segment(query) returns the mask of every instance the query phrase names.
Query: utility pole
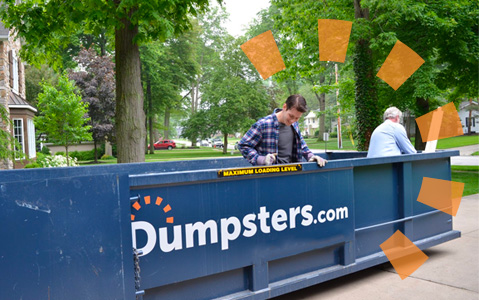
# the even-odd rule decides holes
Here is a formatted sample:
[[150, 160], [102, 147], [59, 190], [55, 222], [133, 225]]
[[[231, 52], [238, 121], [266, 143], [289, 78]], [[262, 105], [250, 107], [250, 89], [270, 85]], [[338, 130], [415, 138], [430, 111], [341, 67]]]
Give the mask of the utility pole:
[[[338, 108], [337, 112], [338, 116], [337, 121], [337, 135], [338, 145], [338, 149], [342, 149], [342, 145], [341, 126], [340, 110], [339, 101], [339, 86], [336, 91], [336, 97]], [[335, 70], [336, 86], [338, 83], [338, 66], [336, 62], [335, 66]]]

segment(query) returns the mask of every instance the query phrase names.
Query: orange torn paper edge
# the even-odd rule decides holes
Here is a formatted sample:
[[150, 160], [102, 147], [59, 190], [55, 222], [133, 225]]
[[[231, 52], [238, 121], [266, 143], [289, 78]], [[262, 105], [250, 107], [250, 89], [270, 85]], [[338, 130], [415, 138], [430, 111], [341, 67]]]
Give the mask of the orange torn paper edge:
[[422, 116], [415, 119], [421, 134], [422, 141], [427, 142], [445, 138], [463, 135], [462, 125], [458, 113], [454, 104], [451, 102], [443, 106]]
[[344, 63], [350, 36], [352, 26], [352, 22], [348, 21], [329, 19], [318, 19], [318, 29], [319, 51], [319, 61], [332, 61]]
[[437, 209], [455, 217], [459, 208], [464, 188], [464, 183], [438, 179], [423, 177], [423, 179], [419, 195], [416, 201]]
[[406, 45], [398, 40], [391, 51], [377, 74], [377, 76], [383, 80], [395, 90], [397, 90], [425, 61], [415, 52]]
[[285, 69], [285, 65], [271, 31], [271, 29], [251, 39], [242, 45], [241, 48], [251, 62], [264, 80], [278, 72]]
[[393, 235], [380, 245], [381, 248], [402, 280], [403, 280], [409, 276], [419, 268], [429, 257], [425, 254], [406, 237], [401, 231], [397, 230]]

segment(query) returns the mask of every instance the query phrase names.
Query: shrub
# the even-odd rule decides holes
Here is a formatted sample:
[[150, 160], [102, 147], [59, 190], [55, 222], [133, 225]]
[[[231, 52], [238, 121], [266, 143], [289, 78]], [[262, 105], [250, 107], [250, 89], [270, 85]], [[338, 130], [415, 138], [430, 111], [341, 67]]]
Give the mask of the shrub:
[[[63, 155], [56, 155], [52, 156], [50, 155], [46, 155], [42, 153], [37, 153], [37, 158], [35, 162], [25, 165], [25, 168], [41, 168], [62, 167], [66, 167], [67, 165], [67, 160], [65, 156]], [[78, 162], [76, 158], [71, 158], [70, 156], [70, 166], [79, 166]]]
[[[43, 167], [47, 168], [56, 167], [64, 167], [68, 166], [67, 163], [67, 159], [65, 156], [59, 155], [55, 155], [53, 156], [46, 156], [44, 160], [42, 162], [41, 160], [42, 166]], [[70, 158], [70, 166], [79, 166], [79, 165], [76, 158]]]
[[[69, 153], [70, 156], [75, 158], [79, 161], [85, 161], [94, 160], [94, 149], [86, 151], [74, 151]], [[102, 154], [100, 149], [97, 149], [98, 155], [99, 156], [103, 155]]]
[[48, 147], [44, 146], [43, 148], [42, 146], [41, 153], [42, 153], [46, 155], [51, 155], [50, 149]]
[[101, 160], [110, 160], [115, 159], [115, 157], [105, 154], [101, 157]]

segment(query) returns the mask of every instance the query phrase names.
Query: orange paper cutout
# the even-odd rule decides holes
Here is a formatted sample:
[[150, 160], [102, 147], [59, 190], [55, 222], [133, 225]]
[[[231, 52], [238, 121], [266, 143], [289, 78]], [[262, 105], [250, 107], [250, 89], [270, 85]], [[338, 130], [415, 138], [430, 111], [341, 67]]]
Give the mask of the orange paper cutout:
[[[416, 122], [420, 131], [423, 142], [426, 142], [456, 136], [463, 135], [462, 125], [457, 111], [453, 103], [451, 102], [443, 106], [420, 117], [416, 118]], [[442, 112], [442, 119], [440, 117]]]
[[397, 90], [425, 61], [411, 49], [407, 46], [398, 40], [378, 72], [377, 76], [381, 78], [395, 90]]
[[163, 199], [161, 197], [157, 197], [155, 204], [159, 206], [161, 203]]
[[266, 79], [278, 72], [285, 69], [285, 65], [271, 31], [271, 29], [251, 39], [242, 45], [241, 48], [260, 74], [263, 79]]
[[140, 202], [135, 202], [132, 206], [137, 210], [139, 210], [141, 207], [142, 206], [138, 203]]
[[171, 210], [171, 206], [169, 204], [167, 205], [163, 208], [163, 209], [165, 213], [170, 211]]
[[422, 183], [420, 192], [417, 201], [444, 212], [452, 216], [456, 216], [461, 200], [464, 188], [464, 183], [424, 177]]
[[381, 248], [402, 280], [403, 280], [409, 276], [421, 266], [429, 257], [425, 254], [406, 237], [401, 231], [397, 230], [393, 235], [380, 245]]
[[347, 49], [352, 26], [352, 22], [348, 21], [329, 19], [318, 19], [318, 28], [319, 50], [319, 61], [332, 61], [344, 63], [346, 56]]
[[150, 197], [151, 196], [145, 196], [144, 198], [145, 204], [150, 204], [150, 200], [151, 202]]

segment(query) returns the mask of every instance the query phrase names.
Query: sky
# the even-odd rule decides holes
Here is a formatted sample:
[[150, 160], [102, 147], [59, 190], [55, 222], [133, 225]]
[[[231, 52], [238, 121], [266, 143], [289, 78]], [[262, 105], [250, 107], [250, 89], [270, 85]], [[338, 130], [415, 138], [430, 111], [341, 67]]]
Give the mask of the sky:
[[244, 29], [256, 16], [256, 15], [260, 10], [268, 7], [270, 2], [269, 0], [225, 0], [224, 3], [227, 11], [230, 15], [230, 21], [225, 24], [228, 31], [231, 35], [237, 37], [244, 33], [243, 27]]

